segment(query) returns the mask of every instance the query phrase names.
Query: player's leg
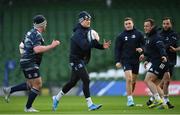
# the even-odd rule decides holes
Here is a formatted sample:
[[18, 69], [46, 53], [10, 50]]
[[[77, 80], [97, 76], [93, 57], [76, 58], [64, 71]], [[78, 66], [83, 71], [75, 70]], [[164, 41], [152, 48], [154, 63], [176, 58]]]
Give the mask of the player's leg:
[[25, 82], [23, 83], [22, 83], [12, 87], [4, 87], [3, 89], [5, 100], [7, 103], [8, 103], [10, 99], [9, 98], [12, 93], [19, 91], [25, 91], [29, 90], [29, 85]]
[[[156, 83], [157, 88], [158, 92], [163, 100], [165, 101], [163, 102], [167, 102], [165, 100], [165, 93], [166, 93], [168, 92], [164, 92], [163, 85], [164, 87], [165, 80], [166, 82], [169, 78], [168, 79], [169, 75], [169, 72], [165, 72], [163, 76], [163, 79], [162, 80], [158, 80]], [[152, 104], [154, 100], [154, 98], [152, 95], [146, 104], [148, 105], [146, 106], [148, 106]], [[163, 90], [162, 91], [162, 89], [163, 89]]]
[[173, 65], [169, 67], [169, 74], [167, 73], [165, 73], [164, 77], [165, 79], [163, 83], [163, 89], [164, 93], [165, 97], [164, 95], [165, 102], [168, 106], [169, 110], [170, 109], [174, 108], [174, 105], [171, 104], [169, 98], [169, 91], [168, 90], [172, 75], [173, 75], [174, 65]]
[[126, 85], [127, 99], [127, 106], [134, 106], [134, 103], [132, 93], [132, 76], [133, 78], [132, 74], [132, 70], [126, 70], [124, 71], [126, 80]]
[[87, 105], [90, 111], [95, 110], [96, 110], [102, 107], [102, 105], [100, 104], [97, 105], [93, 103], [92, 99], [91, 99], [89, 86], [90, 82], [89, 76], [87, 71], [85, 67], [84, 67], [80, 69], [79, 68], [78, 75], [79, 76], [83, 83], [83, 92], [86, 99]]
[[138, 75], [136, 74], [131, 75], [133, 76], [132, 79], [132, 94], [134, 92], [136, 84], [136, 82]]
[[162, 104], [163, 101], [162, 100], [158, 92], [157, 87], [155, 83], [157, 79], [157, 75], [153, 74], [155, 73], [147, 72], [146, 76], [144, 81], [145, 81], [146, 84], [152, 93], [155, 99], [155, 103], [154, 103], [148, 106], [151, 108], [152, 108], [161, 104]]
[[26, 112], [38, 112], [38, 110], [34, 109], [32, 106], [33, 103], [39, 93], [42, 86], [42, 78], [41, 80], [39, 69], [34, 68], [34, 69], [26, 71], [24, 71], [25, 77], [27, 78], [27, 82], [31, 85], [31, 87], [30, 91], [28, 95], [28, 99], [24, 110]]
[[[160, 109], [167, 109], [168, 108], [166, 103], [165, 100], [164, 96], [165, 98], [164, 93], [164, 92], [161, 87], [162, 82], [164, 82], [164, 75], [162, 80], [158, 79], [157, 80], [155, 83], [157, 87], [158, 92], [163, 101], [163, 104], [157, 107]], [[168, 73], [168, 72], [167, 71], [167, 73]], [[165, 72], [165, 74], [166, 74], [166, 73]]]
[[[167, 109], [168, 108], [166, 100], [164, 93], [167, 94], [168, 94], [168, 88], [170, 80], [170, 76], [168, 63], [161, 63], [159, 66], [159, 70], [158, 70], [160, 74], [159, 73], [159, 77], [160, 79], [162, 75], [162, 80], [160, 84], [156, 86], [159, 86], [156, 88], [159, 88], [163, 94], [161, 94], [162, 100], [163, 98], [163, 104], [158, 108], [163, 109]], [[162, 82], [163, 84], [163, 91], [162, 88], [159, 87], [162, 86]], [[165, 91], [164, 89], [165, 86]], [[160, 90], [159, 93], [160, 95]]]
[[[157, 91], [159, 94], [162, 99], [164, 97], [164, 93], [161, 87], [161, 85], [163, 81], [163, 80], [156, 79], [154, 82], [156, 86], [157, 90]], [[149, 99], [147, 103], [146, 102], [147, 106], [151, 105], [154, 101], [155, 99], [153, 95], [154, 94], [152, 94]]]
[[164, 74], [163, 81], [162, 88], [164, 92], [165, 95], [168, 95], [169, 94], [168, 89], [170, 81], [170, 76], [169, 72], [167, 72]]
[[132, 94], [134, 92], [136, 84], [137, 76], [138, 78], [139, 68], [139, 63], [135, 63], [137, 64], [133, 64], [132, 69]]
[[56, 95], [52, 97], [53, 101], [52, 108], [53, 111], [56, 111], [58, 106], [59, 101], [68, 91], [69, 93], [69, 90], [73, 88], [79, 80], [80, 78], [77, 76], [75, 71], [73, 70], [72, 69], [71, 77], [69, 81], [65, 84], [60, 92]]

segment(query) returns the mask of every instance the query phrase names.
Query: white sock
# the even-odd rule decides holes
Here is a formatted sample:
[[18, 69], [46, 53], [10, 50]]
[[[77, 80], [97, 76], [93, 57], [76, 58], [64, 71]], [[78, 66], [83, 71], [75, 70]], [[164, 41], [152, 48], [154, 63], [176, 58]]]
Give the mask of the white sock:
[[62, 90], [56, 95], [56, 99], [59, 101], [64, 94]]
[[127, 96], [128, 101], [129, 100], [133, 100], [133, 96], [132, 95], [128, 95], [130, 96]]
[[168, 97], [164, 97], [164, 99], [165, 103], [169, 102], [169, 98]]
[[154, 97], [152, 95], [149, 100], [152, 101], [154, 101]]
[[156, 100], [161, 100], [161, 99], [158, 93], [154, 94], [155, 101]]
[[163, 97], [162, 96], [163, 104], [163, 105], [167, 105], [165, 104], [167, 103], [165, 98]]
[[93, 103], [91, 97], [87, 97], [89, 98], [86, 98], [86, 101], [89, 108]]

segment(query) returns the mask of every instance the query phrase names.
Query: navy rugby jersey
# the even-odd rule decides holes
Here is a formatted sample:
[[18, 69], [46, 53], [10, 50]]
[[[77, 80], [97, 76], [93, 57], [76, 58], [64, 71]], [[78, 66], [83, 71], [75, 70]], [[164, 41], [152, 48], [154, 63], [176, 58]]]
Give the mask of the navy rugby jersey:
[[36, 66], [40, 66], [42, 58], [42, 53], [40, 53], [36, 54], [33, 49], [35, 47], [39, 45], [44, 45], [44, 40], [40, 32], [38, 32], [38, 30], [34, 28], [32, 29], [26, 33], [25, 37], [22, 42], [23, 42], [24, 45], [23, 52], [21, 55], [20, 64], [23, 65], [28, 66], [26, 67]]
[[130, 31], [125, 30], [121, 33], [119, 35], [116, 39], [115, 46], [115, 61], [116, 63], [119, 62], [123, 61], [134, 62], [136, 63], [140, 61], [139, 60], [140, 52], [139, 54], [136, 50], [136, 48], [142, 48], [143, 50], [144, 44], [144, 37], [142, 33], [138, 30], [135, 28], [132, 30], [128, 30]]

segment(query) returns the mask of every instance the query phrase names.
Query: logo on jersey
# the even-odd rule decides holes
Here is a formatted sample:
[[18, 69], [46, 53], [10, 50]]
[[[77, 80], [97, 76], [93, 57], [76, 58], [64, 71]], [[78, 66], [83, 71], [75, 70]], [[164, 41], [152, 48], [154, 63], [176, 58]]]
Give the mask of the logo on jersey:
[[127, 35], [126, 37], [125, 35], [125, 41], [129, 40], [128, 39]]
[[169, 38], [170, 37], [166, 37], [165, 41], [166, 39], [168, 42]]
[[136, 38], [136, 36], [134, 35], [132, 35], [131, 38]]

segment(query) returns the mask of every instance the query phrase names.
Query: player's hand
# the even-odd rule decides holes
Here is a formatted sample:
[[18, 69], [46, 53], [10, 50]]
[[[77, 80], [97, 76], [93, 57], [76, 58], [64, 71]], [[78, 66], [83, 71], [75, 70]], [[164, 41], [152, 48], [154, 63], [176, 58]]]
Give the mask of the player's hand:
[[144, 63], [144, 68], [147, 69], [147, 64], [150, 62], [146, 61]]
[[144, 50], [141, 48], [136, 48], [136, 50], [139, 54], [140, 53]]
[[145, 57], [144, 54], [141, 54], [139, 57], [139, 61], [143, 61]]
[[169, 50], [172, 52], [176, 52], [176, 48], [175, 48], [172, 46], [171, 45]]
[[115, 68], [121, 68], [122, 66], [123, 65], [119, 62], [117, 62], [115, 66], [117, 67]]
[[164, 56], [161, 57], [162, 61], [163, 62], [165, 62], [163, 63], [167, 62], [167, 58]]
[[111, 44], [111, 40], [105, 41], [107, 40], [104, 40], [103, 47], [105, 49], [109, 48]]
[[60, 43], [61, 42], [57, 40], [53, 40], [51, 44], [51, 45], [53, 48], [57, 47]]

